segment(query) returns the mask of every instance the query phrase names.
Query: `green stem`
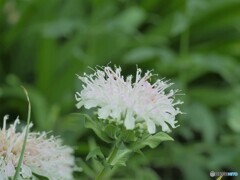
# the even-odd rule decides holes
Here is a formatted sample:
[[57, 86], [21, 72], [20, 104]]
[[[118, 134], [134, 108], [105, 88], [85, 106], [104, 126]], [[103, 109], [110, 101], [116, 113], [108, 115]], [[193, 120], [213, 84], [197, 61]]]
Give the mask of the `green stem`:
[[23, 157], [26, 146], [28, 133], [29, 131], [29, 127], [31, 115], [31, 106], [27, 90], [23, 87], [22, 87], [27, 98], [28, 104], [28, 112], [27, 123], [26, 130], [24, 138], [24, 140], [23, 144], [22, 149], [18, 163], [15, 175], [14, 176], [13, 180], [15, 180], [19, 179], [19, 175], [21, 166], [22, 165]]
[[[112, 149], [108, 157], [106, 162], [108, 163], [106, 164], [111, 164], [111, 163], [115, 157], [117, 153], [118, 149], [117, 146], [117, 142]], [[97, 174], [96, 180], [100, 180], [103, 179], [104, 176], [109, 168], [104, 166], [103, 168], [98, 175]]]

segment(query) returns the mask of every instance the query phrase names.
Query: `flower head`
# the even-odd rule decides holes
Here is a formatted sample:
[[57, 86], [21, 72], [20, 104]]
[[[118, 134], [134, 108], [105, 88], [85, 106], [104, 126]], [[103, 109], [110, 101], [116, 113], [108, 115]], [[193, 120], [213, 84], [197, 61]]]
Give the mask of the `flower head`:
[[[70, 147], [64, 146], [63, 147], [60, 139], [53, 136], [48, 138], [46, 132], [39, 133], [33, 132], [29, 132], [27, 139], [26, 149], [25, 149], [20, 173], [22, 178], [32, 178], [36, 174], [46, 177], [53, 180], [68, 179], [73, 179], [72, 175], [74, 163], [74, 159], [72, 155], [73, 150]], [[17, 126], [20, 122], [18, 118], [15, 121], [7, 130], [6, 125], [6, 120], [8, 119], [8, 115], [4, 117], [3, 127], [0, 131], [0, 179], [6, 180], [14, 176], [23, 145], [24, 137], [26, 131], [26, 127], [21, 133], [16, 131]], [[30, 128], [32, 125], [30, 123]]]
[[98, 112], [98, 119], [110, 119], [120, 124], [123, 123], [127, 129], [133, 129], [137, 126], [142, 128], [146, 128], [150, 134], [156, 133], [156, 126], [161, 126], [163, 131], [170, 131], [169, 125], [173, 128], [177, 127], [176, 125], [175, 116], [181, 112], [176, 106], [177, 104], [181, 104], [181, 101], [174, 102], [174, 97], [177, 91], [178, 90], [170, 90], [167, 94], [165, 90], [173, 84], [167, 84], [167, 81], [159, 80], [152, 84], [149, 81], [153, 74], [148, 70], [142, 77], [142, 70], [138, 68], [134, 80], [132, 74], [125, 78], [121, 74], [121, 68], [119, 67], [112, 68], [108, 66], [96, 70], [93, 74], [81, 76], [77, 76], [84, 84], [81, 92], [77, 92], [75, 96], [78, 102], [76, 106], [80, 109], [83, 105], [86, 109], [97, 108]]

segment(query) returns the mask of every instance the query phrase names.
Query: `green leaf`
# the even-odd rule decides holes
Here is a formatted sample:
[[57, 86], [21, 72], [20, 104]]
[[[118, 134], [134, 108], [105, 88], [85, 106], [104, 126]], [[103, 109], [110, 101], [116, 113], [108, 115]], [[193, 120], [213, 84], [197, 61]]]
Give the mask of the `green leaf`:
[[48, 178], [44, 176], [43, 176], [33, 173], [33, 175], [35, 179], [48, 180]]
[[118, 126], [111, 124], [107, 124], [104, 128], [104, 132], [106, 132], [108, 136], [109, 136], [114, 139], [117, 139], [117, 135], [119, 131], [120, 130]]
[[126, 161], [128, 160], [129, 156], [132, 151], [133, 150], [128, 149], [124, 144], [121, 144], [119, 147], [119, 149], [117, 151], [116, 155], [115, 155], [113, 160], [111, 161], [110, 165], [115, 166], [126, 166]]
[[89, 166], [85, 161], [80, 158], [81, 159], [77, 159], [79, 160], [79, 164], [81, 164], [81, 168], [82, 168], [84, 173], [92, 179], [94, 179], [95, 175], [95, 173], [93, 169], [89, 167]]
[[85, 115], [85, 127], [88, 128], [92, 129], [99, 138], [108, 143], [111, 143], [112, 141], [107, 135], [107, 134], [103, 132], [103, 127], [100, 127], [103, 125], [101, 124], [96, 120], [93, 120], [92, 118], [85, 114], [84, 117]]
[[104, 158], [104, 156], [100, 148], [101, 147], [97, 147], [95, 148], [89, 152], [89, 153], [86, 158], [87, 161], [92, 158], [98, 158], [98, 157], [102, 159]]
[[174, 36], [179, 34], [183, 32], [188, 28], [189, 24], [189, 17], [186, 15], [182, 13], [176, 12], [178, 13], [175, 13], [173, 21], [173, 25], [171, 30], [171, 34]]
[[122, 135], [123, 135], [123, 138], [124, 142], [130, 142], [135, 141], [139, 138], [137, 137], [135, 132], [131, 130], [125, 130]]
[[145, 13], [141, 8], [137, 7], [132, 7], [130, 8], [129, 8], [124, 11], [115, 19], [115, 23], [117, 24], [118, 28], [128, 33], [133, 33], [137, 28], [143, 21], [145, 18]]
[[152, 148], [152, 149], [157, 147], [161, 142], [166, 141], [173, 141], [173, 138], [171, 137], [167, 134], [163, 132], [159, 132], [159, 133], [152, 135], [148, 135], [147, 137], [143, 138], [139, 141], [138, 141], [132, 146], [130, 147], [135, 150], [134, 151], [144, 148], [146, 146], [148, 146]]
[[44, 24], [42, 30], [42, 34], [46, 37], [55, 38], [68, 35], [69, 34], [76, 29], [80, 27], [77, 27], [82, 25], [80, 24], [79, 26], [79, 20], [77, 23], [76, 20], [68, 19], [59, 19], [61, 20], [52, 21], [54, 22], [49, 22]]
[[240, 110], [239, 112], [240, 107], [240, 103], [237, 103], [231, 106], [230, 107], [228, 111], [229, 116], [228, 119], [228, 124], [229, 126], [234, 132], [239, 133], [240, 133]]
[[134, 152], [140, 155], [143, 156], [144, 156], [144, 153], [139, 149]]
[[[212, 144], [216, 140], [217, 132], [217, 126], [216, 121], [214, 117], [212, 112], [207, 108], [207, 106], [201, 103], [199, 103], [195, 102], [197, 103], [192, 103], [190, 107], [185, 109], [188, 110], [185, 112], [189, 112], [188, 114], [189, 120], [192, 119], [194, 119], [194, 121], [190, 121], [189, 123], [194, 130], [202, 133], [202, 136], [204, 141]], [[202, 116], [199, 116], [200, 115]], [[199, 123], [200, 122], [202, 123]]]
[[155, 58], [159, 55], [159, 49], [151, 47], [139, 47], [141, 48], [136, 48], [130, 51], [123, 57], [123, 61], [127, 63], [140, 63], [145, 62], [151, 60]]
[[[203, 87], [192, 87], [188, 94], [192, 99], [196, 99], [197, 101], [207, 105], [208, 107], [212, 107], [225, 106], [231, 104], [234, 100], [236, 98], [237, 94], [233, 89], [227, 88], [221, 88]], [[224, 97], [223, 95], [224, 93]]]

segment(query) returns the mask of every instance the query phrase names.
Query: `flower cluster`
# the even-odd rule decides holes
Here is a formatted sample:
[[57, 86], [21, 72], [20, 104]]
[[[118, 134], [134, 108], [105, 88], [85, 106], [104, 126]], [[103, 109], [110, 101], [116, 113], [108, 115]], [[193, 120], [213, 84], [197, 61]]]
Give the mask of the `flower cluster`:
[[172, 84], [162, 80], [158, 80], [152, 84], [149, 81], [153, 75], [149, 70], [142, 77], [142, 70], [138, 68], [136, 74], [135, 78], [131, 75], [124, 78], [121, 73], [121, 68], [119, 67], [112, 68], [107, 66], [100, 69], [96, 69], [94, 73], [89, 75], [79, 76], [78, 77], [83, 83], [83, 89], [75, 95], [77, 102], [77, 108], [81, 108], [83, 105], [86, 109], [97, 108], [98, 117], [99, 119], [115, 121], [118, 124], [124, 124], [127, 129], [133, 129], [137, 127], [144, 128], [151, 134], [156, 133], [156, 126], [161, 126], [163, 131], [170, 131], [170, 126], [173, 128], [177, 127], [176, 125], [175, 116], [182, 112], [175, 106], [182, 103], [181, 101], [174, 102], [175, 93], [179, 90], [170, 90], [167, 94], [166, 89], [172, 85]]
[[[46, 177], [53, 180], [64, 180], [73, 179], [72, 175], [74, 163], [74, 159], [72, 155], [73, 151], [70, 147], [62, 146], [61, 140], [52, 136], [48, 138], [46, 132], [39, 133], [33, 132], [29, 132], [27, 139], [26, 150], [25, 148], [20, 174], [22, 178], [33, 178], [35, 174]], [[23, 145], [24, 137], [26, 131], [26, 127], [21, 133], [16, 131], [17, 126], [20, 122], [18, 118], [15, 120], [14, 124], [11, 124], [9, 128], [6, 128], [6, 122], [9, 117], [5, 115], [2, 129], [0, 129], [0, 179], [5, 180], [9, 179], [14, 176]], [[30, 123], [30, 128], [32, 125]]]

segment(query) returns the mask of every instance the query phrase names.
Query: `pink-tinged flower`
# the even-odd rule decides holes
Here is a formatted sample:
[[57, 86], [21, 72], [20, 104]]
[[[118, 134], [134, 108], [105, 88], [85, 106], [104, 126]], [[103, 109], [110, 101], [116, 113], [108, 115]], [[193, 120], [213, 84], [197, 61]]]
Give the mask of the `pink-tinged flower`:
[[152, 84], [149, 81], [153, 74], [148, 70], [142, 77], [142, 70], [138, 68], [134, 80], [132, 75], [128, 76], [125, 79], [121, 74], [121, 68], [117, 66], [114, 70], [108, 66], [96, 70], [93, 74], [81, 76], [77, 76], [83, 83], [83, 88], [81, 92], [77, 92], [75, 96], [78, 102], [76, 106], [80, 109], [83, 105], [86, 109], [97, 108], [98, 112], [98, 118], [114, 121], [118, 124], [123, 123], [127, 129], [134, 129], [136, 126], [147, 129], [150, 134], [156, 133], [156, 126], [161, 126], [163, 131], [170, 131], [169, 125], [173, 128], [177, 127], [176, 125], [175, 116], [182, 112], [175, 106], [183, 103], [179, 101], [174, 102], [175, 93], [179, 90], [170, 90], [167, 94], [165, 90], [173, 84], [168, 84], [167, 81], [159, 80]]
[[[46, 177], [52, 180], [68, 180], [73, 179], [72, 174], [74, 166], [74, 159], [72, 155], [73, 151], [70, 147], [63, 146], [60, 139], [53, 136], [48, 138], [46, 132], [39, 133], [33, 132], [29, 132], [27, 139], [26, 147], [23, 158], [23, 165], [22, 163], [20, 174], [22, 179], [29, 178], [33, 178], [35, 174]], [[0, 180], [6, 180], [11, 178], [14, 176], [18, 162], [21, 152], [25, 134], [26, 128], [21, 132], [16, 131], [17, 124], [21, 123], [18, 118], [15, 121], [7, 130], [6, 125], [6, 120], [8, 119], [8, 115], [4, 117], [3, 127], [0, 131]], [[31, 123], [30, 127], [33, 125]]]

